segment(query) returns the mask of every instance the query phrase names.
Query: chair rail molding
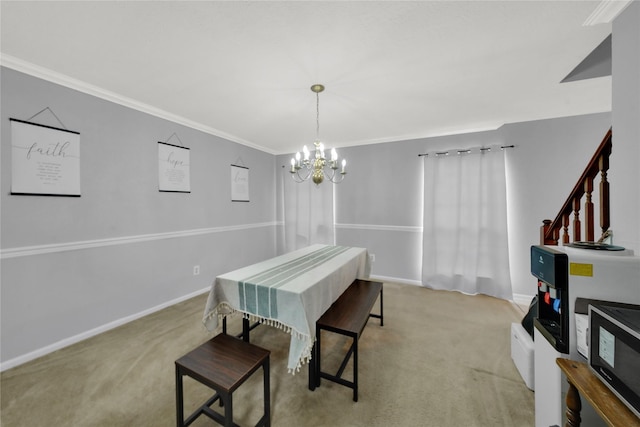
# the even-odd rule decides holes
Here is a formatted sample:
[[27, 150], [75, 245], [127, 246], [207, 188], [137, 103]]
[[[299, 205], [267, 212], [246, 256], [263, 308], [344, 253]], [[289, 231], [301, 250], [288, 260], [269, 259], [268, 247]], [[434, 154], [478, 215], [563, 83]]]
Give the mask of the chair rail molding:
[[407, 226], [385, 225], [359, 224], [353, 224], [335, 223], [334, 225], [336, 229], [356, 229], [378, 231], [394, 231], [409, 232], [420, 233], [423, 231], [423, 227], [419, 226]]
[[62, 252], [86, 249], [153, 241], [196, 236], [222, 232], [239, 231], [281, 225], [277, 222], [267, 222], [263, 223], [259, 223], [216, 227], [195, 229], [151, 234], [128, 236], [61, 243], [19, 247], [4, 249], [0, 250], [0, 259], [5, 259]]

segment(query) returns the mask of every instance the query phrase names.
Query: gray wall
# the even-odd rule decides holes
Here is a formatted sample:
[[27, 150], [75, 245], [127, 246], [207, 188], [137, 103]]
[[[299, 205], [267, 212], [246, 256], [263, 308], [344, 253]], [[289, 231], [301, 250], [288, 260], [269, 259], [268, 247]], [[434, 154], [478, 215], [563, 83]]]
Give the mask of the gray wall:
[[[539, 231], [543, 219], [554, 219], [611, 125], [611, 115], [607, 113], [506, 125], [503, 129], [505, 141], [516, 146], [509, 154], [507, 166], [508, 227], [509, 233], [511, 275], [514, 294], [533, 296], [536, 292], [537, 283], [530, 274], [530, 245], [539, 243]], [[597, 225], [600, 218], [595, 218]]]
[[[422, 240], [422, 160], [417, 154], [436, 150], [474, 147], [483, 145], [500, 144], [517, 146], [507, 150], [507, 178], [508, 222], [511, 271], [514, 298], [525, 301], [535, 294], [536, 283], [529, 272], [529, 252], [531, 244], [538, 244], [540, 226], [544, 218], [554, 218], [611, 124], [611, 114], [604, 113], [581, 116], [510, 124], [493, 131], [407, 141], [343, 148], [339, 150], [340, 156], [348, 159], [349, 173], [345, 181], [335, 187], [336, 244], [367, 247], [370, 253], [375, 254], [372, 276], [420, 285]], [[287, 166], [291, 155], [278, 156], [278, 167]]]
[[[275, 193], [275, 156], [192, 129], [6, 68], [2, 68], [1, 228], [1, 321], [3, 369], [17, 363], [207, 290], [216, 275], [276, 255]], [[81, 160], [81, 198], [66, 197], [10, 195], [11, 173], [11, 134], [9, 118], [26, 119], [49, 106], [69, 130], [80, 132]], [[190, 150], [191, 194], [158, 192], [157, 142], [167, 140], [174, 132]], [[240, 162], [250, 169], [250, 203], [230, 202], [230, 165]], [[32, 121], [60, 127], [54, 117], [46, 111]], [[193, 276], [194, 265], [200, 265], [200, 275]]]
[[[7, 69], [2, 67], [1, 166], [1, 325], [3, 366], [32, 357], [206, 290], [216, 275], [281, 252], [281, 183], [291, 156], [274, 156]], [[462, 148], [489, 143], [516, 144], [516, 148], [508, 152], [508, 221], [514, 294], [525, 298], [535, 292], [535, 283], [529, 273], [529, 245], [537, 243], [540, 220], [554, 216], [612, 121], [614, 125], [614, 147], [609, 176], [612, 187], [612, 225], [615, 242], [640, 252], [640, 78], [640, 4], [632, 4], [614, 21], [613, 54], [613, 114], [607, 113], [507, 125], [496, 131], [346, 148], [339, 153], [349, 159], [349, 176], [336, 189], [337, 244], [368, 247], [376, 256], [372, 275], [418, 284], [420, 279], [421, 235], [421, 161], [416, 154], [441, 148]], [[10, 196], [11, 157], [9, 117], [26, 119], [48, 105], [70, 129], [80, 132], [82, 197]], [[158, 193], [157, 188], [156, 141], [165, 141], [174, 131], [191, 150], [191, 194]], [[230, 203], [229, 165], [240, 160], [250, 168], [250, 203]], [[43, 114], [37, 121], [56, 126], [56, 121]], [[200, 276], [191, 275], [194, 264], [202, 267]]]
[[612, 95], [613, 111], [612, 115], [613, 127], [613, 150], [611, 158], [609, 178], [611, 182], [612, 228], [614, 235], [614, 243], [635, 249], [636, 254], [640, 254], [640, 87], [640, 3], [636, 1], [626, 8], [620, 16], [613, 21], [612, 58], [613, 90]]

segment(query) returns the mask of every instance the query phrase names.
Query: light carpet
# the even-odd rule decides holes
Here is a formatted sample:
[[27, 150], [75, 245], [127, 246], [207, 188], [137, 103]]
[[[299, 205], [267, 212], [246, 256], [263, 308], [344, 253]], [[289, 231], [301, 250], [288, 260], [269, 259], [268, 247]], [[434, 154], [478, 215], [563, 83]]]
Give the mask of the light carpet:
[[[352, 402], [352, 390], [326, 380], [314, 392], [307, 390], [307, 367], [295, 375], [287, 374], [288, 334], [264, 325], [252, 331], [251, 342], [271, 350], [272, 426], [494, 426], [525, 427], [534, 425], [534, 394], [525, 386], [510, 357], [510, 325], [523, 317], [522, 311], [510, 302], [485, 296], [468, 296], [456, 292], [436, 291], [418, 286], [384, 283], [384, 327], [379, 326], [379, 320], [371, 318], [359, 343], [359, 402]], [[30, 426], [172, 426], [176, 424], [174, 361], [212, 336], [200, 323], [207, 296], [202, 295], [2, 373], [0, 377], [1, 397], [0, 425], [7, 427]], [[262, 411], [262, 378], [259, 370], [234, 395], [234, 420], [241, 425], [254, 425]], [[343, 351], [348, 348], [348, 339], [323, 331], [323, 370], [337, 369]], [[189, 378], [185, 378], [185, 411], [191, 411], [210, 395], [209, 390]], [[192, 426], [218, 425], [202, 416]], [[229, 322], [232, 329], [239, 330], [239, 317]], [[351, 378], [350, 365], [345, 372], [346, 378]]]

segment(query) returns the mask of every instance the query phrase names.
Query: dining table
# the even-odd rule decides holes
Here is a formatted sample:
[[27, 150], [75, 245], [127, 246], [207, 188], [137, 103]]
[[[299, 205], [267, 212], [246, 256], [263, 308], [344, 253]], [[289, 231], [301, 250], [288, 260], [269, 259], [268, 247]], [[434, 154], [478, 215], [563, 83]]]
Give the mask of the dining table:
[[290, 334], [290, 343], [287, 367], [289, 372], [295, 374], [305, 364], [309, 364], [311, 376], [312, 365], [310, 361], [315, 340], [315, 323], [340, 295], [357, 279], [368, 279], [370, 272], [370, 263], [367, 249], [363, 248], [320, 244], [315, 244], [217, 276], [211, 286], [204, 312], [203, 323], [210, 332], [218, 330], [222, 319], [228, 316], [241, 313], [243, 318], [280, 328]]

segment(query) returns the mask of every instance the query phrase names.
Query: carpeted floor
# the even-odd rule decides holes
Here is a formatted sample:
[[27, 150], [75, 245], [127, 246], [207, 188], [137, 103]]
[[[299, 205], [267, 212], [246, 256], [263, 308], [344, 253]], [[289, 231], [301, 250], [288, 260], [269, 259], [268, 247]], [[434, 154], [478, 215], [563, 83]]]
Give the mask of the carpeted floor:
[[[359, 402], [352, 402], [352, 390], [326, 381], [314, 392], [307, 390], [307, 368], [295, 375], [287, 374], [286, 364], [289, 338], [283, 331], [262, 325], [251, 333], [252, 342], [271, 350], [272, 426], [534, 426], [534, 396], [521, 379], [510, 357], [510, 323], [522, 319], [523, 313], [510, 302], [484, 296], [467, 296], [454, 292], [435, 291], [416, 286], [384, 283], [385, 326], [380, 328], [378, 319], [370, 319], [359, 344], [360, 381]], [[174, 361], [212, 336], [200, 323], [207, 295], [202, 295], [36, 360], [4, 372], [0, 376], [1, 398], [0, 424], [4, 427], [31, 426], [175, 426], [175, 384]], [[260, 371], [234, 394], [235, 421], [241, 425], [254, 425], [262, 410], [262, 385]], [[346, 349], [347, 340], [334, 334], [323, 334], [323, 370], [339, 363], [338, 352]], [[186, 411], [193, 409], [210, 395], [209, 390], [185, 377]], [[202, 416], [193, 426], [211, 426], [217, 424]], [[229, 323], [239, 329], [239, 318]], [[350, 366], [344, 374], [350, 379]]]

